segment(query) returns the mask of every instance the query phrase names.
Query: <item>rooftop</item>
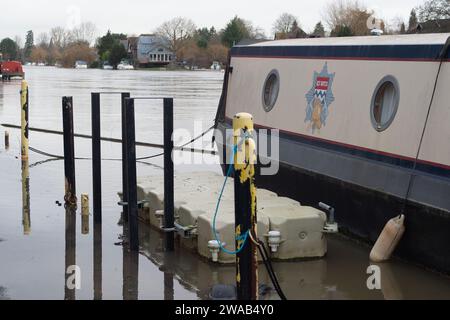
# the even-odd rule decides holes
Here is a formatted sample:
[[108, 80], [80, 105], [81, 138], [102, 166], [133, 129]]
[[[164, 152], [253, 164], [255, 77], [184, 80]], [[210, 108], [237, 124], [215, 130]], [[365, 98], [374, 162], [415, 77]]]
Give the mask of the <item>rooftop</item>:
[[250, 45], [259, 47], [262, 46], [336, 46], [343, 45], [341, 46], [364, 45], [399, 45], [432, 44], [444, 44], [450, 36], [450, 33], [434, 33], [430, 34], [397, 35], [373, 36], [351, 37], [337, 37], [317, 38], [295, 39], [291, 39], [271, 41], [262, 42]]

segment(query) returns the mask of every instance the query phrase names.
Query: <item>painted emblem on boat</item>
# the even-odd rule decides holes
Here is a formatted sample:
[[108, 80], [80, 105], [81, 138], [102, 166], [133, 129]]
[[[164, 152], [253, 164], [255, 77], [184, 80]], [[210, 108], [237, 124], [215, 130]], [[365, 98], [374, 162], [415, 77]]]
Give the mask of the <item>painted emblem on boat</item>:
[[317, 130], [319, 130], [326, 125], [326, 121], [329, 113], [329, 107], [334, 100], [334, 96], [332, 92], [332, 85], [335, 77], [335, 73], [328, 73], [328, 67], [326, 62], [320, 73], [314, 71], [313, 86], [306, 95], [307, 103], [305, 122], [309, 122], [309, 126], [312, 130], [313, 134]]

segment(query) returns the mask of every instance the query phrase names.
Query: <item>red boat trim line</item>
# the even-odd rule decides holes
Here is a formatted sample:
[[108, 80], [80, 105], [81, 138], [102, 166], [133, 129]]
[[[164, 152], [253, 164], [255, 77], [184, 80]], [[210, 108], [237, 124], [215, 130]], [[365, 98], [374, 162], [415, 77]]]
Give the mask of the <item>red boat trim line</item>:
[[[274, 129], [278, 130], [282, 133], [293, 136], [295, 136], [314, 141], [317, 141], [329, 144], [362, 151], [398, 159], [414, 162], [415, 158], [405, 156], [372, 149], [354, 145], [344, 143], [326, 139], [316, 137], [307, 135], [285, 130], [279, 129], [257, 124], [255, 122], [255, 128], [266, 129]], [[419, 159], [417, 162], [423, 164], [441, 168], [446, 170], [450, 170], [450, 166], [445, 164], [428, 161]], [[232, 118], [226, 117], [228, 123], [232, 122]]]

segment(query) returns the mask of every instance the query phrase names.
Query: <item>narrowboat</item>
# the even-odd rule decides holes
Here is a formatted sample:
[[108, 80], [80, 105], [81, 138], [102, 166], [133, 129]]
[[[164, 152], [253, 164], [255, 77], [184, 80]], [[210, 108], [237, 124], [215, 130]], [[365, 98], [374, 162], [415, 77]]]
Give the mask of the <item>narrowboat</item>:
[[[397, 257], [450, 275], [450, 72], [449, 55], [450, 33], [430, 34], [333, 38], [293, 39], [265, 42], [232, 48], [216, 119], [216, 135], [228, 136], [234, 114], [245, 112], [252, 114], [261, 145], [261, 135], [279, 137], [279, 152], [259, 152], [259, 158], [279, 163], [278, 173], [272, 175], [262, 174], [259, 168], [256, 181], [259, 186], [300, 201], [304, 205], [317, 206], [320, 201], [335, 207], [336, 219], [344, 233], [369, 243], [375, 242], [388, 220], [401, 214], [405, 215], [406, 231], [395, 253]], [[216, 141], [224, 170], [231, 147], [229, 136]]]

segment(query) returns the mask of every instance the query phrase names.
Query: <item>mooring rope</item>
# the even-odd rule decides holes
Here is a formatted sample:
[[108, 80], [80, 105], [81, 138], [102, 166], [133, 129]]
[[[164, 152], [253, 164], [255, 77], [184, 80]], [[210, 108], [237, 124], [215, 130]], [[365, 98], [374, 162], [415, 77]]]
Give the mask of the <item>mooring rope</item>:
[[[215, 151], [201, 149], [187, 148], [185, 147], [202, 138], [203, 137], [212, 130], [215, 128], [212, 125], [211, 127], [198, 136], [184, 144], [180, 146], [174, 147], [174, 150], [177, 150], [189, 152], [195, 152], [208, 153], [215, 156]], [[29, 150], [35, 153], [51, 158], [60, 159], [64, 159], [64, 156], [50, 153], [37, 149], [29, 145]], [[147, 160], [159, 157], [164, 155], [164, 151], [160, 153], [148, 156], [136, 158], [136, 162], [137, 161]], [[122, 158], [102, 158], [103, 161], [122, 161]], [[75, 157], [76, 160], [91, 160], [91, 157]]]
[[416, 156], [414, 162], [411, 174], [410, 173], [409, 181], [406, 194], [403, 200], [402, 210], [400, 215], [404, 215], [411, 193], [413, 184], [414, 184], [416, 176], [417, 165], [419, 160], [421, 151], [427, 128], [436, 91], [439, 79], [440, 73], [448, 51], [450, 46], [450, 37], [448, 37], [446, 42], [443, 47], [442, 51], [440, 52], [439, 57], [440, 61], [437, 73], [435, 79], [432, 94], [428, 108], [425, 121], [420, 140]]
[[236, 155], [239, 146], [235, 145], [232, 150], [232, 156], [231, 156], [229, 168], [225, 177], [224, 181], [217, 203], [213, 219], [213, 227], [212, 225], [214, 235], [217, 242], [221, 250], [226, 253], [230, 255], [236, 255], [241, 252], [244, 248], [249, 238], [250, 230], [249, 230], [242, 235], [236, 237], [236, 241], [243, 241], [242, 245], [235, 251], [231, 251], [225, 248], [223, 244], [218, 235], [216, 228], [216, 222], [219, 210], [220, 205], [225, 188], [229, 177], [230, 177], [234, 167], [233, 165], [235, 153]]

